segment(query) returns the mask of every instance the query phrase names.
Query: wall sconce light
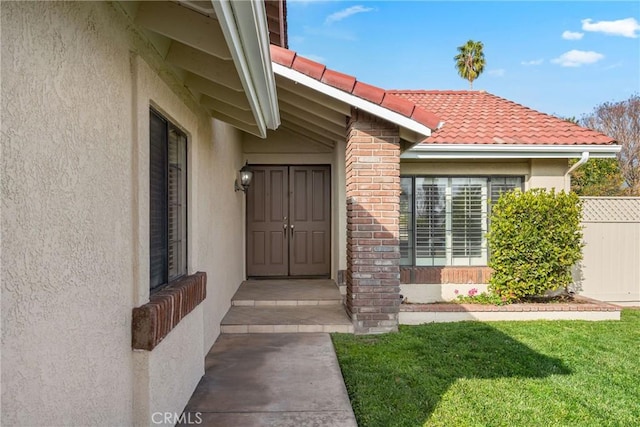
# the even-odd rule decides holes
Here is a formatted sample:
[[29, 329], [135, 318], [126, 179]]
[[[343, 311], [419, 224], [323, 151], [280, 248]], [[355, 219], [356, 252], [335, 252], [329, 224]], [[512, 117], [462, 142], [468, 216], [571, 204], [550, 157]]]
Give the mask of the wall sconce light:
[[246, 193], [247, 190], [250, 185], [253, 176], [253, 172], [247, 162], [239, 171], [240, 177], [240, 185], [237, 178], [235, 181], [235, 191], [242, 191]]

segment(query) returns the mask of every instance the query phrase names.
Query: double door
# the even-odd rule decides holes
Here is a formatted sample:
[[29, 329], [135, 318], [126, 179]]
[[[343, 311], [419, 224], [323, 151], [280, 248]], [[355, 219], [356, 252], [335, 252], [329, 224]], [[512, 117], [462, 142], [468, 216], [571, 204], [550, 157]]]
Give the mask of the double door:
[[328, 276], [330, 272], [330, 216], [331, 210], [330, 197], [331, 191], [329, 166], [252, 166], [253, 178], [247, 193], [247, 276], [254, 277], [314, 276]]

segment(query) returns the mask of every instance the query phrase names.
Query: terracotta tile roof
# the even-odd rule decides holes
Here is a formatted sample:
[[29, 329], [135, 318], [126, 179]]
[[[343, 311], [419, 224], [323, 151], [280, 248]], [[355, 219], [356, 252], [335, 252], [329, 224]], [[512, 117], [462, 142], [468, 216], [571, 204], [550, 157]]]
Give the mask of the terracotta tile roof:
[[444, 122], [443, 126], [422, 143], [453, 144], [524, 144], [557, 145], [609, 145], [614, 143], [613, 139], [603, 134], [537, 111], [483, 91], [430, 91], [394, 90], [389, 92], [437, 114]]
[[290, 68], [328, 85], [373, 103], [409, 118], [431, 129], [436, 129], [441, 120], [440, 118], [427, 109], [417, 105], [410, 100], [397, 96], [381, 88], [366, 84], [359, 81], [354, 77], [329, 69], [324, 65], [298, 55], [293, 51], [278, 46], [270, 45], [272, 61], [285, 67]]

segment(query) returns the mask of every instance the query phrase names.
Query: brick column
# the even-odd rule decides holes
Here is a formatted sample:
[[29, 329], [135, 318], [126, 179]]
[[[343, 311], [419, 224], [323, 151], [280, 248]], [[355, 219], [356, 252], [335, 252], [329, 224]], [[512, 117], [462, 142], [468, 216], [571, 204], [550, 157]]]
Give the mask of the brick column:
[[347, 129], [346, 164], [347, 232], [347, 294], [346, 307], [352, 319], [356, 333], [379, 333], [397, 331], [400, 300], [399, 243], [400, 143], [398, 127], [361, 111], [353, 110]]

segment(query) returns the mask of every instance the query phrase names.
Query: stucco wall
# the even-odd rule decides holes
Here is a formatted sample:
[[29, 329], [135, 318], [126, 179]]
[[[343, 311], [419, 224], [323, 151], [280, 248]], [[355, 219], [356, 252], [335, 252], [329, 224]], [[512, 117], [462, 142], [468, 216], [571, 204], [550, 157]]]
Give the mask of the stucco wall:
[[[219, 334], [219, 325], [243, 276], [243, 195], [233, 192], [233, 181], [242, 161], [240, 133], [227, 125], [213, 120], [202, 110], [117, 6], [103, 3], [2, 3], [2, 424], [111, 425], [147, 424], [151, 411], [181, 411], [203, 372], [204, 356]], [[152, 353], [141, 355], [131, 350], [131, 309], [149, 301], [148, 241], [148, 113], [151, 104], [188, 134], [189, 272], [208, 272], [208, 298], [178, 325]]]
[[568, 169], [568, 159], [523, 159], [521, 160], [498, 160], [456, 161], [448, 160], [415, 162], [405, 161], [401, 162], [401, 174], [450, 175], [518, 175], [525, 177], [525, 189], [536, 188], [543, 188], [560, 190], [569, 188], [569, 184], [565, 174]]
[[568, 159], [531, 159], [531, 171], [528, 188], [545, 188], [549, 189], [553, 188], [557, 191], [563, 190], [568, 191], [570, 188], [570, 178], [565, 176], [565, 174], [569, 168], [568, 163]]
[[2, 425], [68, 425], [79, 424], [126, 425], [132, 422], [132, 387], [131, 326], [133, 253], [132, 234], [131, 125], [131, 82], [125, 33], [120, 30], [116, 13], [106, 4], [2, 2], [2, 375]]

